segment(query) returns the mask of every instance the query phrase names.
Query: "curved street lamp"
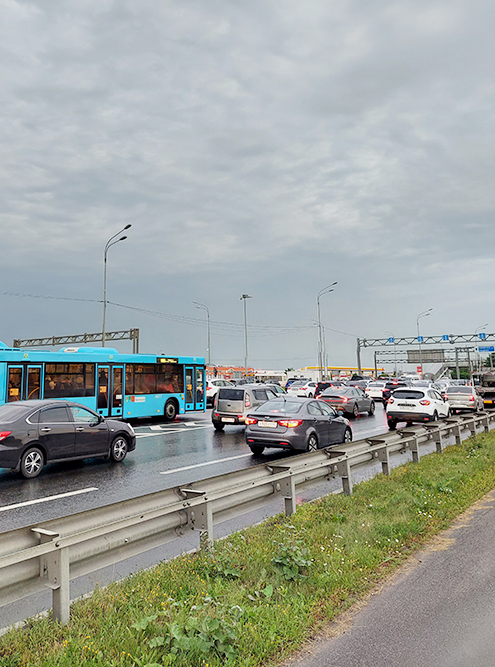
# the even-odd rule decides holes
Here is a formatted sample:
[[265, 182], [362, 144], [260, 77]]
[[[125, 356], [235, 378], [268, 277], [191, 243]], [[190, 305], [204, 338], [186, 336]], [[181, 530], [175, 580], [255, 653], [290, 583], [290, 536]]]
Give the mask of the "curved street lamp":
[[333, 287], [338, 284], [336, 280], [335, 282], [319, 291], [317, 297], [318, 340], [318, 355], [319, 377], [320, 381], [324, 380], [323, 379], [323, 358], [324, 354], [323, 347], [323, 340], [321, 319], [320, 304], [320, 297], [323, 295], [334, 291]]
[[210, 319], [209, 310], [206, 305], [196, 301], [193, 301], [193, 303], [197, 309], [202, 309], [206, 311], [207, 319], [207, 362], [209, 368], [211, 360], [210, 353]]
[[127, 239], [127, 236], [124, 236], [116, 240], [113, 240], [120, 234], [124, 231], [130, 228], [133, 225], [128, 224], [121, 230], [110, 238], [107, 242], [105, 246], [104, 253], [104, 270], [103, 293], [103, 312], [102, 335], [102, 347], [105, 347], [106, 337], [106, 312], [107, 300], [106, 296], [107, 290], [107, 257], [108, 249], [112, 246], [121, 241]]
[[421, 373], [421, 378], [423, 378], [423, 370], [422, 355], [421, 340], [419, 326], [419, 320], [422, 318], [430, 315], [433, 309], [434, 308], [429, 308], [428, 310], [424, 311], [417, 316], [417, 336], [419, 347], [419, 353]]

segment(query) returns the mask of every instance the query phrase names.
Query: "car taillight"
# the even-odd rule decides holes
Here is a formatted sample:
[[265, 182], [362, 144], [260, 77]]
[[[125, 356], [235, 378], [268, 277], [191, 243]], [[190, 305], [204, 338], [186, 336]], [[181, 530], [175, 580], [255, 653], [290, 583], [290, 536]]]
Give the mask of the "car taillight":
[[470, 403], [471, 402], [474, 402], [475, 401], [475, 397], [471, 395], [469, 398]]
[[349, 401], [349, 398], [345, 397], [341, 397], [341, 401], [344, 403]]
[[448, 394], [444, 393], [443, 396], [444, 400], [447, 400], [448, 396]]
[[281, 426], [288, 428], [294, 428], [301, 425], [303, 422], [303, 420], [279, 420], [277, 423]]
[[246, 417], [245, 420], [245, 424], [247, 425], [256, 424], [258, 420], [256, 418]]
[[1, 441], [9, 436], [13, 432], [9, 431], [3, 431], [5, 432], [0, 432], [0, 441]]
[[245, 400], [245, 407], [247, 408], [251, 407], [251, 403], [248, 395], [246, 393]]
[[425, 399], [419, 401], [420, 405], [421, 405], [425, 406], [430, 405], [430, 401]]

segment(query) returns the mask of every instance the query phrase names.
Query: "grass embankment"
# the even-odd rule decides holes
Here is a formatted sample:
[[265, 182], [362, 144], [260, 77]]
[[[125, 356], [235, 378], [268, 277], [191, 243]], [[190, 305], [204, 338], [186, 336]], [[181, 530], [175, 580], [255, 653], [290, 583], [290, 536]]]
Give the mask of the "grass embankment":
[[212, 667], [226, 664], [247, 666], [274, 664], [292, 652], [317, 629], [350, 606], [427, 539], [450, 524], [455, 517], [495, 486], [495, 434], [483, 434], [445, 451], [443, 455], [433, 454], [393, 470], [389, 478], [382, 476], [356, 486], [352, 497], [331, 495], [319, 501], [302, 505], [293, 517], [278, 516], [259, 526], [244, 530], [216, 544], [214, 555], [187, 555], [113, 585], [72, 606], [70, 625], [62, 627], [46, 618], [37, 620], [0, 638], [0, 666], [83, 667], [87, 665]]

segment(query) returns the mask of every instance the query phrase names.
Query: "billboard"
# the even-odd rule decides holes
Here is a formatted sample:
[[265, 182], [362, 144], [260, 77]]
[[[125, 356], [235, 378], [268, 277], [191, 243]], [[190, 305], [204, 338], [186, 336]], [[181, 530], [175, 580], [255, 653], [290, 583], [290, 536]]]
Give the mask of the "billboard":
[[446, 359], [445, 356], [445, 349], [429, 349], [421, 351], [421, 360], [419, 350], [415, 350], [407, 349], [407, 362], [413, 364], [427, 363], [444, 363]]

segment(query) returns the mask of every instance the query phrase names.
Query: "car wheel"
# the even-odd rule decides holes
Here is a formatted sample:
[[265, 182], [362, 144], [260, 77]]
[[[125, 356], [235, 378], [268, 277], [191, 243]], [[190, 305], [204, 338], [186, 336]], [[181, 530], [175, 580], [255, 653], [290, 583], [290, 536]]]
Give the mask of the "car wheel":
[[375, 412], [375, 404], [373, 400], [370, 405], [370, 408], [368, 412], [369, 416], [373, 416]]
[[40, 473], [44, 463], [44, 456], [40, 449], [36, 447], [31, 447], [24, 452], [21, 459], [20, 470], [22, 475], [26, 478], [34, 478]]
[[437, 420], [438, 422], [438, 415], [437, 411], [434, 411], [432, 421], [436, 422]]
[[310, 392], [308, 395], [308, 398], [313, 398], [314, 396], [314, 394]]
[[126, 439], [122, 436], [117, 436], [113, 441], [111, 445], [110, 452], [110, 456], [112, 460], [118, 462], [123, 461], [126, 456], [128, 449], [128, 444]]
[[359, 410], [357, 404], [355, 404], [352, 411], [352, 415], [355, 419], [356, 418], [359, 416]]
[[343, 444], [352, 442], [352, 432], [350, 428], [346, 428], [344, 434]]
[[220, 422], [213, 422], [213, 425], [216, 431], [223, 431], [224, 428], [224, 424]]
[[177, 414], [177, 405], [175, 401], [171, 399], [166, 402], [164, 410], [164, 415], [166, 420], [168, 421], [172, 421], [176, 418]]
[[388, 424], [390, 430], [395, 430], [397, 426], [397, 422], [394, 420], [390, 420], [389, 419]]
[[257, 456], [261, 455], [264, 451], [265, 447], [260, 445], [251, 445], [249, 446], [252, 453], [256, 456]]
[[318, 448], [318, 439], [316, 435], [315, 434], [311, 434], [308, 439], [306, 447], [306, 451], [308, 452], [312, 452], [317, 450]]
[[449, 407], [447, 414], [447, 417], [445, 418], [448, 418], [452, 416], [452, 411]]

